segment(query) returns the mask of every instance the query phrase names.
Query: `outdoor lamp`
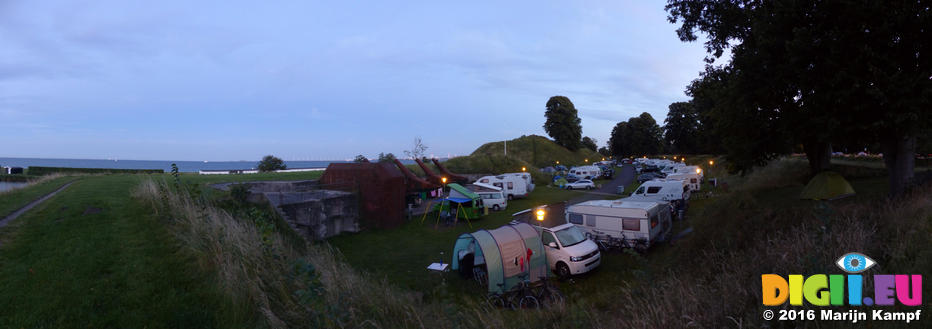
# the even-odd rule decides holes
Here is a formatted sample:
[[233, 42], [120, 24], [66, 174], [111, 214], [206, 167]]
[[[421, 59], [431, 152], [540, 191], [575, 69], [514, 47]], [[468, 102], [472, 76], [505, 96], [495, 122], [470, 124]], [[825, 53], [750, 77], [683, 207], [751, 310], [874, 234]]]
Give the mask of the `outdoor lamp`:
[[526, 171], [526, 167], [522, 166], [521, 171], [522, 169], [522, 172]]
[[445, 184], [447, 180], [447, 179], [446, 177], [442, 177], [441, 181], [442, 181], [443, 184]]
[[711, 167], [714, 163], [714, 161], [713, 160], [709, 160], [709, 164]]
[[543, 209], [538, 209], [536, 212], [537, 219], [538, 221], [542, 221], [544, 220], [545, 212]]
[[699, 168], [697, 168], [696, 171], [697, 174], [700, 174], [701, 173], [701, 169]]

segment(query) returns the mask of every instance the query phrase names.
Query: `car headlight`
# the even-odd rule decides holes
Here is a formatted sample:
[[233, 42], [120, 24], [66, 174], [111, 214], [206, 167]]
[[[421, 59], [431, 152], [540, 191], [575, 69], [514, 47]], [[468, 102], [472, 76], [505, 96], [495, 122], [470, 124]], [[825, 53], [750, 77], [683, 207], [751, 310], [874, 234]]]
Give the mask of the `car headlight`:
[[582, 257], [571, 256], [570, 259], [570, 260], [574, 262], [578, 262], [582, 260]]

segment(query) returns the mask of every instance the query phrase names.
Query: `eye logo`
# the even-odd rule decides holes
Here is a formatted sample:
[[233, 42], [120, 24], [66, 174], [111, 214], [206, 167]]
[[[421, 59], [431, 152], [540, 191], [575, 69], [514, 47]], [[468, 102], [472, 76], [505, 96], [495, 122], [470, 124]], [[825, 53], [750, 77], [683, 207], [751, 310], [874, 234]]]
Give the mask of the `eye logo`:
[[836, 265], [845, 272], [852, 273], [859, 273], [864, 271], [875, 265], [877, 263], [870, 258], [860, 253], [852, 252], [842, 256], [836, 261]]

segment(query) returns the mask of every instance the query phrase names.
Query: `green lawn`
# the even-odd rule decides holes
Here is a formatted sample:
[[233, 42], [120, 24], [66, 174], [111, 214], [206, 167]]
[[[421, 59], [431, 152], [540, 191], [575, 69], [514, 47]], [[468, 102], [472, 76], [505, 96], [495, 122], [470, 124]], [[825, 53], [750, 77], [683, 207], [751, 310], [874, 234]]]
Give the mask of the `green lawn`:
[[76, 179], [75, 177], [61, 177], [22, 188], [4, 192], [0, 192], [0, 219], [21, 208], [30, 202], [39, 198], [55, 190], [69, 181]]
[[0, 328], [57, 328], [70, 327], [101, 328], [105, 327], [198, 328], [254, 327], [254, 310], [237, 309], [212, 283], [211, 275], [197, 272], [193, 258], [180, 249], [167, 230], [165, 224], [156, 219], [148, 208], [133, 200], [130, 193], [144, 176], [122, 175], [84, 177], [54, 197], [13, 222], [1, 232], [3, 244], [0, 248], [0, 320]]

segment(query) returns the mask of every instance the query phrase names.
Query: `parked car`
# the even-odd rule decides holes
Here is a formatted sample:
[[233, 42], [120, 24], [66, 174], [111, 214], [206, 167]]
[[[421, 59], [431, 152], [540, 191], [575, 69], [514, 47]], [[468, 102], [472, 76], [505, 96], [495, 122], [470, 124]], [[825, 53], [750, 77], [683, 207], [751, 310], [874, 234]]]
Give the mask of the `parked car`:
[[644, 173], [639, 175], [637, 179], [638, 183], [642, 183], [655, 179], [662, 178], [666, 177], [661, 173], [657, 172], [647, 172], [649, 173]]
[[595, 188], [595, 184], [590, 180], [586, 179], [581, 179], [583, 180], [578, 180], [567, 184], [566, 187], [568, 189], [591, 189]]
[[587, 272], [599, 266], [601, 259], [598, 247], [592, 240], [587, 239], [584, 233], [576, 226], [568, 223], [550, 228], [536, 227], [541, 236], [549, 266], [559, 277], [566, 277]]

